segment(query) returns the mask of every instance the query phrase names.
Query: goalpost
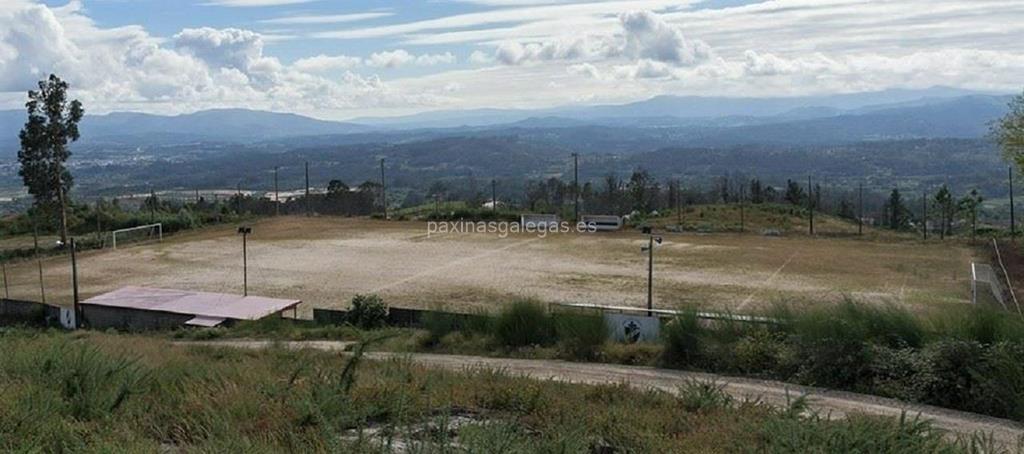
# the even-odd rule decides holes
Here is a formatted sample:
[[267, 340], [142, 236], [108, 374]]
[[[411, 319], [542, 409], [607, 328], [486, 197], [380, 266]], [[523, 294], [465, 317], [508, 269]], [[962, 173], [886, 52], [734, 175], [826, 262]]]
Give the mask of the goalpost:
[[162, 223], [151, 224], [116, 230], [112, 232], [112, 245], [113, 249], [117, 248], [119, 234], [122, 238], [122, 242], [127, 240], [130, 241], [136, 238], [142, 237], [143, 240], [153, 239], [154, 233], [158, 241], [162, 241]]

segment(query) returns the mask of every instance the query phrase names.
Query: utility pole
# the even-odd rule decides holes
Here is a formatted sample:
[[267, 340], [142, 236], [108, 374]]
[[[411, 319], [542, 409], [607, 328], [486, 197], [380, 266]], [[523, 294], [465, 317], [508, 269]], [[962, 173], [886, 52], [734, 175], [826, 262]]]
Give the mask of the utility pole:
[[1015, 211], [1013, 191], [1013, 177], [1012, 166], [1008, 168], [1009, 191], [1010, 205], [1010, 219], [1011, 235], [1011, 239], [1015, 239], [1016, 235], [1015, 224]]
[[812, 177], [808, 176], [808, 197], [809, 219], [809, 231], [810, 235], [814, 235], [814, 194], [813, 187], [811, 183], [811, 178]]
[[310, 205], [310, 194], [309, 171], [309, 164], [307, 160], [305, 163], [305, 206], [306, 216], [311, 216]]
[[579, 189], [578, 160], [579, 154], [575, 152], [571, 154], [574, 160], [574, 191], [573, 189], [574, 197], [574, 222], [578, 224], [579, 222]]
[[[101, 238], [101, 233], [102, 229], [100, 215], [100, 200], [97, 200], [95, 205], [96, 227], [96, 239], [98, 245]], [[100, 247], [102, 248], [102, 244]]]
[[745, 233], [745, 193], [744, 195], [745, 190], [742, 185], [740, 188], [739, 200], [740, 206], [740, 231]]
[[923, 239], [926, 240], [928, 239], [928, 222], [927, 199], [927, 190], [922, 190], [922, 209], [923, 213], [922, 218], [923, 219], [922, 223]]
[[677, 219], [677, 225], [681, 232], [682, 228], [682, 223], [681, 200], [682, 195], [681, 190], [681, 185], [679, 179], [676, 182], [676, 197], [675, 199]]
[[385, 159], [381, 157], [380, 162], [381, 183], [382, 191], [381, 190], [382, 197], [382, 203], [384, 214], [384, 219], [387, 220], [389, 219], [388, 214], [388, 207], [386, 191], [386, 184], [384, 168]]
[[279, 216], [279, 207], [280, 209], [279, 200], [279, 181], [278, 176], [279, 170], [279, 166], [275, 166], [274, 171], [274, 190], [275, 198], [274, 196], [275, 206], [275, 216]]
[[492, 189], [492, 211], [496, 212], [497, 210], [496, 197], [496, 180], [492, 179], [491, 183]]
[[858, 196], [858, 235], [863, 235], [863, 182], [859, 183]]
[[242, 202], [241, 183], [239, 180], [236, 184], [236, 211], [240, 216], [242, 213]]
[[150, 195], [150, 212], [151, 216], [150, 223], [155, 223], [155, 209], [157, 201], [155, 194], [155, 190], [151, 188]]
[[73, 236], [69, 239], [72, 270], [73, 302], [73, 307], [74, 319], [72, 329], [77, 329], [80, 325], [81, 314], [79, 304], [79, 291], [76, 256], [76, 242]]

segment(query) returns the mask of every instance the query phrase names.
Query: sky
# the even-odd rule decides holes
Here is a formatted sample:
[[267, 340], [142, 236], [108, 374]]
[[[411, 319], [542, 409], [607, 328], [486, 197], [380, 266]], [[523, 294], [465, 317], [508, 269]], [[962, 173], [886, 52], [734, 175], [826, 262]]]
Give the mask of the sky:
[[73, 96], [83, 101], [89, 112], [133, 111], [174, 114], [213, 108], [247, 108], [297, 113], [328, 119], [402, 115], [426, 111], [487, 108], [539, 108], [572, 105], [624, 103], [664, 95], [779, 97], [941, 86], [1018, 93], [1024, 85], [1024, 0], [635, 0], [631, 1], [567, 0], [0, 0], [0, 109], [21, 108], [27, 90], [51, 72], [70, 81]]

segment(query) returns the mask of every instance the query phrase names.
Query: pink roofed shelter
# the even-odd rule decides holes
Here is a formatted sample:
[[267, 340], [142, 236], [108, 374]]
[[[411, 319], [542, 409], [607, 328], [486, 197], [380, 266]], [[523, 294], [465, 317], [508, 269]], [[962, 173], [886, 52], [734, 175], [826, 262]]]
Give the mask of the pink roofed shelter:
[[256, 320], [290, 310], [295, 311], [301, 300], [296, 300], [169, 289], [128, 286], [80, 302], [84, 320], [92, 328], [155, 329], [182, 326], [214, 327], [224, 323], [242, 320]]

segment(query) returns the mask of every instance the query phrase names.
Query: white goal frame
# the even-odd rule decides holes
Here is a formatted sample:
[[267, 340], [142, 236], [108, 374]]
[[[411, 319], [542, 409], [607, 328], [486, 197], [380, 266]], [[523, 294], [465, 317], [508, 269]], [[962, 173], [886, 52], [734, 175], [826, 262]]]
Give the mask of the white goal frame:
[[137, 230], [157, 228], [158, 236], [158, 241], [162, 241], [162, 223], [155, 223], [135, 227], [116, 230], [112, 231], [112, 245], [113, 249], [117, 249], [117, 235], [120, 233], [124, 233]]

